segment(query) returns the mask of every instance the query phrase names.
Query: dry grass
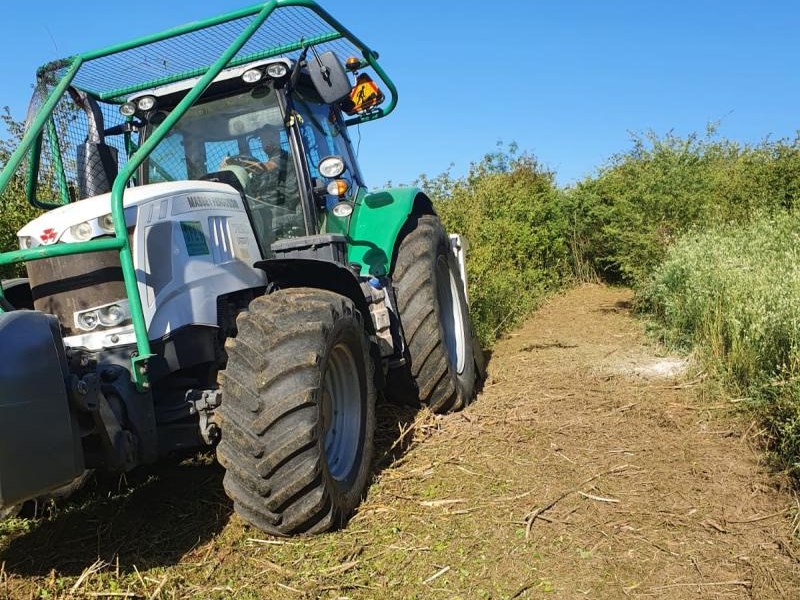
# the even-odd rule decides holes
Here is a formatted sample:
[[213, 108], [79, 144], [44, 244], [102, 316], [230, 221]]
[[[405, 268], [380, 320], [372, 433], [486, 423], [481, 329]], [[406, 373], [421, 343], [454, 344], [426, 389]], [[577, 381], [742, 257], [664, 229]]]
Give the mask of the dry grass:
[[701, 376], [682, 379], [649, 378], [620, 366], [656, 361], [661, 353], [644, 340], [640, 325], [627, 314], [628, 292], [586, 285], [550, 302], [527, 324], [497, 346], [482, 397], [463, 413], [443, 417], [386, 407], [382, 411], [376, 476], [365, 502], [345, 530], [313, 538], [274, 540], [247, 526], [235, 516], [221, 490], [221, 470], [208, 459], [163, 466], [122, 483], [102, 480], [38, 519], [6, 523], [0, 542], [0, 594], [12, 598], [445, 598], [619, 598], [643, 596], [669, 598], [793, 598], [800, 587], [800, 548], [792, 534], [798, 525], [798, 507], [783, 479], [768, 473], [748, 441], [757, 432], [738, 420], [730, 403], [706, 398]]

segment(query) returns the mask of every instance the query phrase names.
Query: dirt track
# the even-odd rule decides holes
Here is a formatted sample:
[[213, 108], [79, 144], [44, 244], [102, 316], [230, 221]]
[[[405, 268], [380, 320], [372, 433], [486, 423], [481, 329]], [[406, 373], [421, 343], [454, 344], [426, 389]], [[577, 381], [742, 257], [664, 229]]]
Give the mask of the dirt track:
[[[130, 597], [353, 598], [797, 598], [800, 593], [800, 545], [792, 535], [800, 522], [797, 502], [781, 477], [770, 475], [749, 440], [750, 424], [730, 415], [731, 404], [703, 397], [696, 376], [675, 374], [683, 364], [663, 356], [643, 337], [641, 324], [629, 315], [627, 291], [586, 285], [551, 301], [520, 329], [495, 348], [485, 389], [477, 402], [462, 413], [442, 418], [384, 409], [378, 471], [363, 507], [344, 531], [305, 540], [266, 540], [235, 517], [221, 492], [219, 468], [207, 465], [165, 467], [118, 492], [99, 484], [53, 517], [29, 524], [30, 532], [13, 531], [0, 539], [0, 595], [25, 598], [42, 588], [59, 597], [69, 591], [130, 593]], [[98, 574], [78, 579], [99, 555]]]
[[[800, 567], [797, 544], [790, 541], [792, 496], [780, 490], [783, 481], [769, 475], [748, 443], [742, 423], [724, 414], [730, 407], [699, 398], [699, 388], [690, 381], [660, 377], [674, 364], [644, 340], [641, 324], [629, 317], [629, 292], [587, 285], [553, 301], [496, 350], [489, 384], [479, 405], [466, 414], [476, 419], [458, 437], [476, 431], [474, 457], [486, 466], [494, 465], [498, 477], [509, 480], [507, 496], [526, 496], [502, 507], [513, 520], [526, 522], [530, 544], [541, 558], [532, 562], [529, 577], [548, 580], [557, 597], [618, 597], [650, 594], [666, 597], [794, 598], [800, 594]], [[482, 436], [494, 418], [500, 421], [489, 462]], [[503, 456], [508, 456], [513, 465], [503, 465]]]

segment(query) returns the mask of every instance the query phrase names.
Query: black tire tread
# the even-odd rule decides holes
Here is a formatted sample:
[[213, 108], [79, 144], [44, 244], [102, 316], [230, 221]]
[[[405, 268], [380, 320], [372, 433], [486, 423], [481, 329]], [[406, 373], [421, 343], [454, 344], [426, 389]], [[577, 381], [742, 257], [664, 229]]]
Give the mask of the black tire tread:
[[[229, 358], [227, 369], [220, 375], [223, 401], [218, 414], [223, 437], [217, 448], [218, 460], [225, 469], [224, 488], [234, 502], [234, 510], [247, 521], [265, 531], [277, 535], [289, 535], [325, 531], [347, 516], [339, 514], [324, 486], [321, 463], [324, 459], [317, 449], [319, 433], [315, 388], [319, 382], [319, 365], [322, 360], [324, 332], [330, 331], [338, 315], [355, 315], [360, 321], [360, 316], [348, 299], [324, 290], [299, 288], [286, 290], [254, 299], [248, 310], [237, 317], [238, 336], [225, 342]], [[366, 367], [369, 380], [373, 375], [373, 365], [369, 362]]]
[[393, 273], [398, 306], [411, 365], [391, 374], [387, 395], [396, 402], [414, 402], [407, 397], [411, 391], [416, 392], [416, 400], [430, 407], [434, 412], [441, 413], [464, 407], [465, 400], [459, 397], [458, 389], [449, 375], [447, 351], [442, 342], [434, 306], [437, 301], [435, 284], [431, 266], [435, 260], [437, 249], [443, 242], [444, 231], [438, 218], [434, 215], [422, 215], [417, 218], [415, 225], [402, 240], [398, 248]]

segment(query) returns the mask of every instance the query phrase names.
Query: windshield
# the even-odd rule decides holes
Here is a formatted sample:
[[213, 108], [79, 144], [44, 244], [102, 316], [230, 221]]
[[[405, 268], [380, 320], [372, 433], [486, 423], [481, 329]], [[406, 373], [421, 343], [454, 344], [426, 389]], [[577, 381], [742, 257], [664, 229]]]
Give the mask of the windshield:
[[[276, 93], [268, 88], [256, 88], [243, 94], [203, 102], [190, 108], [151, 155], [147, 174], [149, 183], [190, 179], [197, 179], [208, 173], [218, 171], [226, 156], [251, 155], [262, 160], [267, 158], [259, 141], [261, 134], [269, 130], [279, 137], [288, 150], [281, 113], [277, 101]], [[149, 123], [152, 129], [166, 117], [168, 111], [160, 111], [150, 117]]]
[[[233, 184], [243, 192], [249, 205], [255, 232], [266, 255], [272, 241], [281, 238], [305, 235], [305, 231], [296, 170], [276, 92], [266, 85], [247, 90], [241, 94], [208, 100], [191, 107], [149, 157], [145, 164], [145, 175], [147, 183], [203, 179], [218, 180]], [[149, 127], [156, 127], [166, 116], [168, 111], [159, 111], [149, 118]]]

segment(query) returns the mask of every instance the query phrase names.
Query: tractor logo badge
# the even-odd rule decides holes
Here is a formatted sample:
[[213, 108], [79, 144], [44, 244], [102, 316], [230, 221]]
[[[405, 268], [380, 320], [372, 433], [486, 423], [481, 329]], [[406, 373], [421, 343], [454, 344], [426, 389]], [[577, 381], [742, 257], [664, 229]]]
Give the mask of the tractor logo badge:
[[49, 228], [44, 230], [40, 237], [43, 244], [51, 244], [57, 239], [57, 232], [53, 228]]

